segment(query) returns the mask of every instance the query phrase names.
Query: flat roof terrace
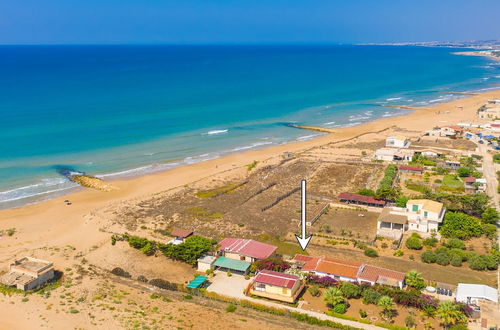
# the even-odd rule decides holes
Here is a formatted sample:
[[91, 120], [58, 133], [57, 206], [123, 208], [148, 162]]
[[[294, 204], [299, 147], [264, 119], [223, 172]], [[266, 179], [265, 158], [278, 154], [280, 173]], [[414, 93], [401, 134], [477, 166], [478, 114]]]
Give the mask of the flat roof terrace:
[[52, 267], [53, 267], [53, 263], [46, 261], [34, 258], [28, 257], [24, 257], [22, 258], [17, 260], [13, 262], [10, 266], [11, 270], [20, 269], [18, 270], [23, 270], [31, 272], [38, 273], [42, 272]]

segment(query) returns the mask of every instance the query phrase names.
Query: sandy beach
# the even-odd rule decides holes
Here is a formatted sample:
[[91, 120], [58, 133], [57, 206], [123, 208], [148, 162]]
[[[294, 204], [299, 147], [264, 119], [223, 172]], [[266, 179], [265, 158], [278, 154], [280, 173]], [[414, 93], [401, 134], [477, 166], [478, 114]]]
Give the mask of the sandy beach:
[[[241, 175], [247, 171], [247, 165], [256, 160], [260, 166], [279, 161], [284, 152], [300, 153], [318, 149], [327, 144], [351, 140], [355, 143], [357, 137], [395, 127], [402, 131], [414, 132], [430, 129], [435, 126], [451, 125], [460, 122], [478, 122], [476, 110], [489, 99], [500, 99], [500, 91], [497, 90], [460, 99], [452, 102], [414, 110], [407, 115], [382, 119], [361, 125], [334, 130], [329, 134], [307, 141], [293, 143], [230, 155], [225, 157], [181, 167], [128, 180], [112, 181], [115, 190], [106, 192], [89, 189], [36, 204], [14, 209], [0, 210], [0, 229], [16, 228], [16, 232], [12, 237], [4, 236], [0, 237], [0, 269], [4, 270], [8, 262], [14, 258], [26, 255], [49, 258], [60, 268], [70, 265], [78, 253], [86, 253], [109, 242], [109, 234], [98, 229], [107, 224], [107, 214], [111, 215], [114, 207], [126, 207], [128, 203], [136, 203], [162, 192], [184, 186], [216, 175], [219, 177]], [[26, 314], [37, 320], [41, 308], [35, 304], [24, 304], [22, 308], [14, 308], [3, 297], [0, 301], [0, 310], [7, 311], [13, 319], [23, 319]], [[73, 251], [67, 256], [50, 252], [51, 247], [65, 247], [70, 245]], [[12, 329], [12, 322], [0, 320], [0, 328]], [[60, 317], [63, 325], [67, 316], [53, 314], [55, 318]], [[81, 316], [80, 321], [88, 325], [90, 321]], [[17, 323], [18, 328], [27, 328], [25, 323]], [[73, 205], [66, 205], [63, 200], [70, 200]], [[100, 217], [94, 217], [98, 212]]]

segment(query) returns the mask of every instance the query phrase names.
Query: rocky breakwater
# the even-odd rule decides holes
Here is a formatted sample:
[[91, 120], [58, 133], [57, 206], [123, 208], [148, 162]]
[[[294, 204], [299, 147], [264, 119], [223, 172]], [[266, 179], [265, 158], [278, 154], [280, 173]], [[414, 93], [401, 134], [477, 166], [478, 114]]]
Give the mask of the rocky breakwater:
[[82, 174], [70, 174], [69, 179], [81, 185], [81, 186], [107, 192], [112, 191], [117, 189], [117, 188], [99, 178]]

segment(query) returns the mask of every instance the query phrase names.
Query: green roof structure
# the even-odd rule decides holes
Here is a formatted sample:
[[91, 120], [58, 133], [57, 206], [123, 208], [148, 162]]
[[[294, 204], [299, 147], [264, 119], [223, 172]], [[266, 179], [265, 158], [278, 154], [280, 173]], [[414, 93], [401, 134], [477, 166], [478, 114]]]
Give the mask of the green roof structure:
[[246, 272], [248, 268], [249, 268], [251, 264], [250, 263], [246, 261], [238, 260], [233, 259], [224, 257], [220, 257], [215, 261], [214, 266], [215, 266], [232, 270], [234, 270], [242, 272]]
[[205, 276], [197, 276], [195, 279], [190, 282], [187, 286], [189, 288], [197, 288], [201, 286], [207, 279], [207, 277]]

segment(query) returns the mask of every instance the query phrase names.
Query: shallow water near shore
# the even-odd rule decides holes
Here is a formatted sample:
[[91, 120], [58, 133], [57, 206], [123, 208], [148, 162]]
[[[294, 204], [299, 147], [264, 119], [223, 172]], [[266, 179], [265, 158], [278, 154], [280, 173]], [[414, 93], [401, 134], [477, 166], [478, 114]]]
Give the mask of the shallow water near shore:
[[227, 154], [289, 142], [311, 139], [320, 134], [289, 127], [289, 123], [335, 128], [351, 126], [377, 119], [406, 114], [408, 110], [382, 107], [388, 105], [427, 106], [464, 96], [441, 93], [447, 91], [476, 91], [493, 88], [500, 83], [500, 68], [497, 62], [481, 57], [451, 55], [457, 49], [413, 47], [359, 46], [1, 46], [0, 51], [0, 113], [2, 117], [0, 135], [0, 208], [12, 207], [47, 199], [78, 189], [75, 183], [58, 174], [57, 168], [67, 167], [106, 179], [130, 177], [214, 158]]

